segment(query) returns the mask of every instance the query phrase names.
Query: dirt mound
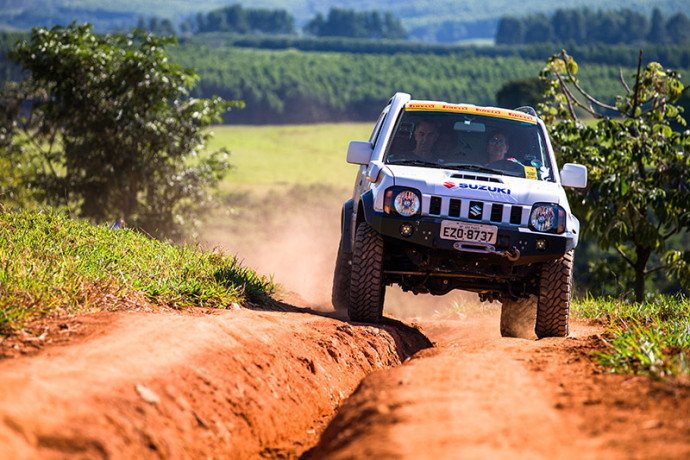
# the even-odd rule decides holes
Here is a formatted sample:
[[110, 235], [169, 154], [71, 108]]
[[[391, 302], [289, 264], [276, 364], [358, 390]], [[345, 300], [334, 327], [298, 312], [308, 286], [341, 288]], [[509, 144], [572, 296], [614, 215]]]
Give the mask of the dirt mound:
[[536, 341], [500, 338], [495, 330], [499, 318], [486, 316], [462, 321], [422, 323], [422, 330], [439, 345], [435, 348], [422, 350], [402, 366], [369, 375], [343, 406], [322, 436], [319, 443], [304, 459], [395, 458], [434, 459], [438, 458], [589, 459], [629, 459], [688, 458], [690, 454], [690, 388], [683, 385], [655, 382], [644, 377], [602, 374], [591, 361], [590, 353], [601, 348], [600, 329], [584, 323], [576, 324], [571, 338]]
[[81, 338], [63, 345], [46, 347], [38, 354], [0, 361], [0, 458], [183, 458], [258, 457], [293, 457], [314, 444], [323, 426], [366, 374], [374, 370], [394, 366], [430, 343], [416, 329], [393, 323], [379, 327], [355, 325], [305, 311], [265, 312], [240, 309], [229, 312], [214, 312], [202, 315], [147, 313], [103, 313], [82, 317], [71, 328], [81, 331]]

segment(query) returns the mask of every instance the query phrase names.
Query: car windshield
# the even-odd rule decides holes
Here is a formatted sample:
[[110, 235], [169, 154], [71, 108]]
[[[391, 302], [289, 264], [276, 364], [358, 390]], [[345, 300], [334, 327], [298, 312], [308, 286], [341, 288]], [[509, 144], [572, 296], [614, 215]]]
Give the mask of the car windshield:
[[508, 116], [500, 117], [478, 115], [471, 113], [411, 110], [404, 112], [399, 121], [385, 157], [385, 163], [390, 164], [443, 168], [505, 175], [540, 180], [554, 181], [553, 173], [546, 146], [540, 127], [531, 120], [525, 121]]

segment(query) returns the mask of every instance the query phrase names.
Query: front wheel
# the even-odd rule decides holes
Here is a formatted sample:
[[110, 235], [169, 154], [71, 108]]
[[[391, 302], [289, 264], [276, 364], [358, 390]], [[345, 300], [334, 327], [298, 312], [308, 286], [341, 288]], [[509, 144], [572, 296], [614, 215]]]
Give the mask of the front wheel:
[[357, 229], [353, 248], [348, 313], [350, 320], [360, 322], [380, 323], [382, 319], [385, 287], [383, 279], [383, 264], [384, 246], [382, 236], [365, 222], [361, 222]]
[[538, 338], [551, 337], [566, 337], [569, 332], [569, 313], [571, 297], [574, 251], [573, 249], [560, 258], [544, 264], [541, 272], [535, 331]]
[[338, 248], [334, 272], [332, 291], [332, 305], [336, 311], [345, 311], [348, 309], [350, 290], [351, 264], [352, 254], [343, 251], [342, 246], [342, 239]]

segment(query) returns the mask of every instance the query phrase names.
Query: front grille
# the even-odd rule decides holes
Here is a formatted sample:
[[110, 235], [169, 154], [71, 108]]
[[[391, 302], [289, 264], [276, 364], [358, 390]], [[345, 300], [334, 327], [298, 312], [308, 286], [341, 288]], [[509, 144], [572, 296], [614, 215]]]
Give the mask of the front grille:
[[513, 206], [511, 207], [510, 216], [510, 223], [515, 225], [519, 225], [521, 223], [522, 219], [522, 214], [523, 208], [520, 206]]
[[440, 215], [441, 213], [442, 197], [432, 196], [430, 201], [429, 214], [436, 215]]
[[495, 223], [501, 223], [515, 225], [519, 225], [523, 224], [523, 206], [511, 205], [500, 203], [485, 202], [477, 200], [470, 200], [470, 201], [453, 198], [437, 196], [425, 196], [425, 200], [428, 200], [428, 210], [425, 214], [434, 216], [461, 219], [466, 219], [474, 221], [485, 221]]
[[449, 217], [453, 217], [457, 218], [460, 217], [462, 201], [458, 199], [450, 199], [449, 209], [448, 214]]
[[501, 204], [493, 204], [491, 208], [491, 213], [490, 220], [493, 222], [502, 222], [503, 210], [503, 205]]

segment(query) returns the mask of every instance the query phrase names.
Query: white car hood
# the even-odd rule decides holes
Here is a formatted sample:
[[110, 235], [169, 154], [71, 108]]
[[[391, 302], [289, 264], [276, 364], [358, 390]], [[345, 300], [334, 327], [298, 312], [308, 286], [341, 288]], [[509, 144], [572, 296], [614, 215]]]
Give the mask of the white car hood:
[[423, 195], [444, 196], [512, 204], [517, 204], [530, 206], [538, 202], [556, 203], [567, 207], [567, 202], [563, 188], [557, 183], [532, 179], [520, 178], [496, 174], [478, 173], [474, 172], [395, 165], [387, 165], [388, 170], [392, 173], [394, 185], [414, 188], [420, 191]]

